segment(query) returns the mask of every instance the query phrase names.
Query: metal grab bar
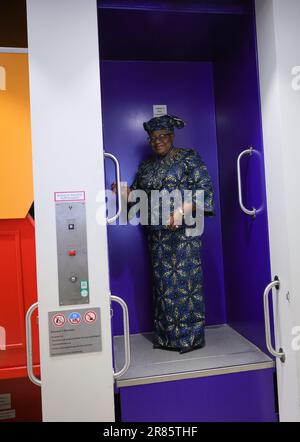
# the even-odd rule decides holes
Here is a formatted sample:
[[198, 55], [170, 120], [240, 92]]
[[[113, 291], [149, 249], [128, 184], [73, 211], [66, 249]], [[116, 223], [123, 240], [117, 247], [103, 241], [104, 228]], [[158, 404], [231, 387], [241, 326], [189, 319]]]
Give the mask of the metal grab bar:
[[281, 348], [279, 352], [274, 349], [272, 345], [271, 338], [270, 322], [269, 307], [269, 301], [268, 296], [270, 292], [274, 287], [277, 290], [281, 289], [280, 288], [280, 282], [278, 278], [277, 278], [267, 286], [264, 292], [264, 311], [265, 327], [265, 331], [266, 343], [268, 350], [274, 357], [278, 358], [283, 362], [285, 362], [285, 354]]
[[31, 381], [31, 382], [40, 387], [41, 387], [41, 380], [36, 377], [35, 376], [33, 371], [32, 350], [32, 339], [31, 322], [31, 318], [34, 311], [34, 310], [38, 308], [38, 302], [36, 302], [29, 308], [26, 314], [26, 350], [27, 370], [28, 376]]
[[109, 153], [104, 152], [104, 157], [107, 158], [111, 159], [115, 164], [116, 168], [117, 189], [118, 209], [117, 213], [111, 218], [107, 218], [107, 224], [111, 224], [116, 221], [119, 217], [121, 213], [122, 207], [121, 188], [121, 187], [120, 166], [117, 158], [113, 155]]
[[128, 369], [130, 365], [130, 340], [129, 325], [129, 321], [128, 308], [125, 302], [125, 301], [118, 297], [113, 295], [111, 295], [111, 301], [117, 302], [122, 308], [123, 312], [124, 329], [124, 333], [125, 355], [125, 363], [123, 368], [118, 372], [114, 372], [114, 379], [117, 379], [121, 377]]
[[246, 214], [255, 218], [257, 211], [254, 207], [252, 210], [249, 210], [244, 206], [242, 196], [242, 192], [241, 171], [241, 160], [244, 156], [248, 155], [252, 155], [254, 150], [251, 146], [250, 148], [242, 152], [239, 156], [237, 162], [237, 169], [238, 183], [239, 203], [242, 211]]

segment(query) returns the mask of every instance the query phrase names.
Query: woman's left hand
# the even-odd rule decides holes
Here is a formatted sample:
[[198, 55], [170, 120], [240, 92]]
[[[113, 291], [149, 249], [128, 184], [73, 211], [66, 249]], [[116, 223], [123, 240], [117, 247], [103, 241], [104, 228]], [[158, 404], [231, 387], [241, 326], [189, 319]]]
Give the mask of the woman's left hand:
[[179, 227], [174, 224], [174, 217], [175, 216], [171, 215], [169, 220], [167, 226], [169, 230], [175, 230]]
[[183, 211], [182, 209], [178, 209], [174, 211], [174, 212], [170, 217], [168, 225], [168, 228], [171, 230], [176, 230], [182, 225], [183, 221]]

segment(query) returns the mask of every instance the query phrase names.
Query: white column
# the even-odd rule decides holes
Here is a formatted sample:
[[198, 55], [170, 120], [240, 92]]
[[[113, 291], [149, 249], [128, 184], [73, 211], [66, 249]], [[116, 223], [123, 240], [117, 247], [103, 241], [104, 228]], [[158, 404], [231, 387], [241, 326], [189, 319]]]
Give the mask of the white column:
[[282, 282], [279, 297], [274, 309], [277, 327], [276, 331], [277, 345], [281, 345], [286, 353], [287, 359], [285, 364], [277, 361], [280, 415], [281, 421], [300, 421], [300, 410], [300, 339], [295, 342], [295, 327], [300, 326], [300, 237], [299, 230], [300, 208], [299, 200], [300, 128], [299, 120], [300, 110], [300, 68], [294, 68], [300, 65], [300, 32], [299, 28], [300, 18], [300, 0], [256, 0], [256, 10], [262, 110], [268, 205], [271, 263], [273, 277], [277, 274]]
[[[43, 421], [114, 421], [112, 356], [106, 226], [97, 224], [96, 216], [104, 221], [105, 215], [104, 199], [99, 207], [97, 200], [98, 191], [104, 188], [104, 171], [101, 114], [97, 11], [96, 0], [27, 0], [30, 73], [30, 91], [35, 203], [40, 343], [41, 361]], [[89, 268], [90, 306], [101, 309], [102, 352], [49, 357], [48, 311], [65, 310], [59, 306], [54, 192], [84, 190], [86, 194], [88, 262]]]

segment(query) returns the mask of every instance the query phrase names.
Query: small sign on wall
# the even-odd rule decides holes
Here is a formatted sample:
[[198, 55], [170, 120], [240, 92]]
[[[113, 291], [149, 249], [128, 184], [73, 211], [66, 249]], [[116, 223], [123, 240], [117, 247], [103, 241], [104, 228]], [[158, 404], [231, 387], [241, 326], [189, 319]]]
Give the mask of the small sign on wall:
[[9, 393], [7, 394], [0, 394], [0, 410], [6, 410], [11, 408], [11, 394]]
[[11, 409], [11, 394], [9, 393], [5, 394], [0, 394], [0, 421], [3, 420], [15, 419], [16, 417], [16, 411], [13, 409]]
[[153, 105], [153, 117], [159, 117], [165, 115], [167, 115], [167, 105]]
[[0, 420], [4, 420], [15, 419], [16, 417], [16, 412], [13, 408], [13, 410], [6, 410], [0, 411]]

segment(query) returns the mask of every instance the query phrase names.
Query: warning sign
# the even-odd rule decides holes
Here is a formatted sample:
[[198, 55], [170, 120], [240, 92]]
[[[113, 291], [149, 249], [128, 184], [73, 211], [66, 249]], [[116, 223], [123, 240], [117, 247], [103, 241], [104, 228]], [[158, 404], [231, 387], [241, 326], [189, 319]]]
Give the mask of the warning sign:
[[49, 312], [49, 340], [50, 356], [61, 356], [71, 354], [82, 353], [99, 352], [102, 350], [101, 337], [100, 314], [100, 308], [95, 308], [93, 309], [85, 309], [69, 310], [61, 312]]
[[66, 321], [66, 319], [64, 315], [62, 314], [55, 314], [57, 315], [53, 316], [52, 321], [54, 325], [54, 326], [59, 327], [63, 327]]
[[97, 315], [95, 311], [89, 310], [91, 311], [86, 312], [84, 315], [84, 319], [87, 324], [91, 324], [95, 322], [97, 319]]
[[69, 320], [70, 324], [75, 325], [79, 324], [81, 321], [81, 317], [80, 313], [76, 312], [72, 312], [68, 317], [68, 322]]

